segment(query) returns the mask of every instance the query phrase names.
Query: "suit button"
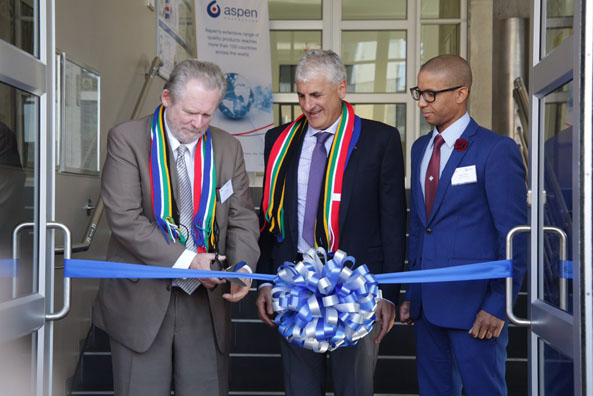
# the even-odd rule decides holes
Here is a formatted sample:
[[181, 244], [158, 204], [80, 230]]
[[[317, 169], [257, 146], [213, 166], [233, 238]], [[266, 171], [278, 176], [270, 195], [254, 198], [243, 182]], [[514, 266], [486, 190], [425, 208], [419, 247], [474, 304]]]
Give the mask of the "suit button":
[[431, 228], [427, 228], [426, 231], [427, 234], [431, 234], [432, 233], [432, 229]]
[[166, 286], [166, 290], [169, 291], [171, 290], [171, 285], [170, 284]]

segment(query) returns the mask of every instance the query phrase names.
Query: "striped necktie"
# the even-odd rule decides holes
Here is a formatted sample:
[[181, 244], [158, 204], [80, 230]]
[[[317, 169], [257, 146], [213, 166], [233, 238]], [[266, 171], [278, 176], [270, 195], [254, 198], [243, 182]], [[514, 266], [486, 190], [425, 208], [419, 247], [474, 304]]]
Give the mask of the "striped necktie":
[[[176, 167], [178, 179], [180, 207], [180, 225], [182, 232], [186, 237], [186, 249], [197, 252], [191, 230], [193, 217], [193, 197], [190, 180], [188, 174], [185, 159], [186, 146], [182, 144], [178, 147], [177, 152]], [[187, 278], [185, 279], [179, 278], [175, 280], [176, 285], [190, 295], [201, 285], [200, 280], [193, 278]]]

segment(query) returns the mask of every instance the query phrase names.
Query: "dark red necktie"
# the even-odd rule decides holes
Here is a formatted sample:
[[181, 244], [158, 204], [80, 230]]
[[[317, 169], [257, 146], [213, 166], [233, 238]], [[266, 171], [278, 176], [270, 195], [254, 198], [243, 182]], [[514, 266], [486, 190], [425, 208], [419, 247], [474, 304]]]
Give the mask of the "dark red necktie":
[[431, 158], [429, 162], [425, 178], [425, 195], [426, 215], [427, 219], [429, 218], [433, 205], [439, 181], [440, 161], [440, 149], [444, 141], [443, 137], [438, 133], [434, 140], [433, 150]]

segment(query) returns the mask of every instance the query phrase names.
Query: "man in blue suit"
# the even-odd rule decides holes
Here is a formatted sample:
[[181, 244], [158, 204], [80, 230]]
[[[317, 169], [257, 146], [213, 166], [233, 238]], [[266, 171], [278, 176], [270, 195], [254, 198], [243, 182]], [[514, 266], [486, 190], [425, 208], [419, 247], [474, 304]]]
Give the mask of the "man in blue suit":
[[[430, 60], [421, 67], [418, 76], [418, 86], [410, 90], [424, 117], [434, 127], [432, 132], [419, 138], [412, 146], [409, 251], [409, 270], [440, 268], [501, 259], [505, 258], [505, 237], [510, 228], [527, 222], [525, 171], [515, 141], [479, 126], [467, 113], [467, 102], [472, 82], [472, 71], [465, 59], [452, 55], [443, 55]], [[487, 280], [416, 284], [408, 286], [404, 303], [400, 306], [400, 321], [415, 324], [419, 386], [421, 395], [460, 395], [462, 385], [468, 395], [506, 395], [505, 371], [506, 349], [508, 337], [505, 309], [505, 279]], [[518, 243], [513, 263], [514, 295], [518, 293], [525, 270], [525, 262], [519, 259], [521, 247]]]

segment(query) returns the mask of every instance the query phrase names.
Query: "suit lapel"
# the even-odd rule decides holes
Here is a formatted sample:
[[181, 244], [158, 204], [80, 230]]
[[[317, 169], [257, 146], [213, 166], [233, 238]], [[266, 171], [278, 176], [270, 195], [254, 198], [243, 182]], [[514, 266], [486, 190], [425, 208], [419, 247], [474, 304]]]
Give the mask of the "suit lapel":
[[178, 178], [175, 159], [174, 154], [170, 146], [169, 142], [167, 142], [167, 152], [168, 164], [170, 175], [173, 200], [175, 204], [174, 212], [174, 218], [177, 223], [181, 207], [180, 209], [179, 194], [179, 189]]
[[284, 195], [284, 212], [285, 220], [284, 225], [290, 227], [289, 234], [294, 237], [292, 241], [296, 247], [298, 244], [298, 170], [301, 152], [304, 140], [304, 137], [299, 143], [299, 145], [290, 159], [287, 170], [286, 183]]
[[[339, 227], [340, 233], [341, 235], [344, 222], [347, 216], [346, 216], [353, 192], [354, 186], [358, 185], [357, 181], [359, 162], [357, 154], [357, 144], [352, 153], [349, 161], [345, 170], [344, 175], [339, 213]], [[363, 132], [361, 131], [361, 136]]]
[[424, 197], [420, 180], [421, 174], [421, 163], [427, 148], [431, 140], [432, 135], [432, 131], [424, 136], [424, 140], [419, 146], [419, 152], [417, 156], [413, 156], [414, 161], [415, 159], [415, 164], [411, 164], [415, 170], [415, 176], [411, 182], [411, 183], [415, 184], [416, 191], [418, 191], [418, 194], [416, 194], [415, 204], [417, 205], [417, 212], [423, 224], [425, 227], [427, 222], [426, 215], [426, 207]]
[[445, 194], [451, 183], [451, 179], [454, 172], [472, 144], [472, 138], [477, 130], [477, 125], [472, 118], [470, 122], [460, 137], [468, 141], [468, 147], [462, 151], [453, 150], [441, 175], [440, 176], [434, 203], [428, 223], [434, 218], [444, 199]]

